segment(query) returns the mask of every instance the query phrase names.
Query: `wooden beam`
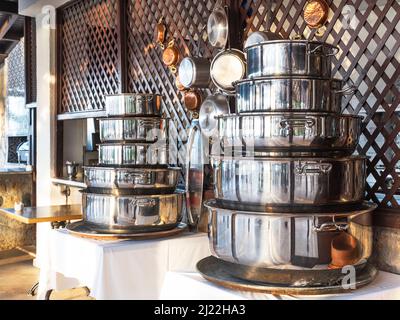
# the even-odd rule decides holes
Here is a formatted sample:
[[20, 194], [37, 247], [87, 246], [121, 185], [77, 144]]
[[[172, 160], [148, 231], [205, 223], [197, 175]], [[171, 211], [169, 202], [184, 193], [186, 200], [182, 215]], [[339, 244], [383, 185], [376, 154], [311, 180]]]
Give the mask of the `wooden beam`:
[[4, 12], [13, 14], [17, 15], [18, 13], [18, 3], [13, 2], [9, 1], [1, 0], [0, 3], [0, 12]]
[[14, 41], [19, 41], [24, 35], [23, 31], [14, 31], [12, 28], [3, 38], [3, 40]]
[[18, 15], [10, 15], [7, 20], [6, 19], [2, 26], [0, 26], [0, 40], [3, 39], [8, 32], [11, 28], [13, 24], [17, 21], [18, 17]]

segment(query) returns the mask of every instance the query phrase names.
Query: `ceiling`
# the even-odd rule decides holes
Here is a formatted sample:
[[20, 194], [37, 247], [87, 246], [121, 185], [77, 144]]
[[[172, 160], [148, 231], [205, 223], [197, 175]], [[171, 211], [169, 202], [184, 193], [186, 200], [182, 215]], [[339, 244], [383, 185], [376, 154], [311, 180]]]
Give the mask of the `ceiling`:
[[0, 65], [3, 64], [5, 59], [15, 46], [18, 42], [24, 35], [24, 31], [25, 17], [18, 15], [18, 0], [1, 0], [0, 3]]

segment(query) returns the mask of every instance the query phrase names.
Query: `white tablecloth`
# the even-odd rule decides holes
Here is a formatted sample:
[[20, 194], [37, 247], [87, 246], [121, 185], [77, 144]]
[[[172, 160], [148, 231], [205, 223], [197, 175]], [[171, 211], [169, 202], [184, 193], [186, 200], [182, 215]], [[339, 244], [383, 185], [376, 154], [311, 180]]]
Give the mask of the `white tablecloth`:
[[246, 300], [250, 299], [265, 300], [321, 299], [326, 300], [388, 300], [393, 299], [400, 300], [400, 275], [383, 272], [379, 272], [378, 276], [374, 282], [367, 286], [351, 293], [338, 295], [298, 296], [278, 296], [267, 294], [263, 294], [229, 290], [209, 282], [196, 273], [183, 273], [169, 272], [166, 276], [160, 297], [161, 299], [176, 300]]
[[210, 255], [207, 234], [185, 234], [175, 238], [143, 241], [116, 241], [110, 242], [85, 239], [70, 235], [66, 230], [51, 230], [49, 237], [49, 252], [45, 262], [41, 266], [38, 299], [44, 299], [46, 292], [51, 289], [63, 290], [80, 286], [87, 286], [91, 291], [91, 296], [99, 300], [112, 299], [159, 299], [165, 276], [169, 271], [178, 272], [195, 272], [196, 262]]

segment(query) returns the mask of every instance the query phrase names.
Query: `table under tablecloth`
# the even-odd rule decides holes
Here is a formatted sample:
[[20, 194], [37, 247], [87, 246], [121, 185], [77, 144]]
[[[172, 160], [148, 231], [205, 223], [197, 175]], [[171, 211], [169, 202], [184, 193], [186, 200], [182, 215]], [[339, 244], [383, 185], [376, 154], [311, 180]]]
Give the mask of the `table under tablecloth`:
[[196, 263], [203, 258], [210, 255], [207, 235], [189, 233], [171, 238], [141, 241], [103, 241], [81, 238], [69, 234], [67, 230], [50, 230], [47, 258], [41, 264], [41, 268], [38, 295], [38, 299], [44, 299], [48, 290], [63, 290], [86, 285], [91, 291], [91, 296], [98, 300], [125, 299], [159, 299], [167, 272], [195, 272]]

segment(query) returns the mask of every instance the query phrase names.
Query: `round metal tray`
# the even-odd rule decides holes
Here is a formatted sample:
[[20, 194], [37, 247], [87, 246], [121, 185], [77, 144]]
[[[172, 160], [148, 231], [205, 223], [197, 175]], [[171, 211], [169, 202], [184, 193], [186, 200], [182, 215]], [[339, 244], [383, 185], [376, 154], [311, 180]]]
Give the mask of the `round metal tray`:
[[79, 221], [67, 225], [66, 228], [71, 234], [78, 237], [91, 239], [98, 240], [106, 240], [110, 241], [121, 240], [147, 240], [163, 238], [175, 236], [181, 234], [187, 230], [187, 225], [183, 223], [179, 224], [176, 228], [169, 230], [146, 233], [111, 233], [99, 232], [93, 229], [83, 221]]
[[[319, 285], [315, 285], [311, 282], [303, 282], [301, 287], [288, 284], [267, 283], [267, 282], [245, 280], [237, 276], [243, 266], [236, 266], [237, 270], [232, 275], [232, 269], [235, 269], [235, 264], [228, 263], [220, 260], [214, 257], [208, 257], [197, 262], [197, 268], [201, 275], [208, 281], [229, 289], [259, 293], [282, 295], [316, 295], [346, 293], [350, 293], [355, 289], [345, 289], [341, 284], [341, 280], [339, 277], [336, 283], [332, 283], [332, 279], [328, 279], [327, 283], [320, 282]], [[373, 265], [368, 264], [363, 268], [356, 272], [356, 279], [355, 288], [358, 289], [369, 284], [376, 278], [378, 271]], [[301, 272], [286, 270], [281, 273], [292, 276], [292, 282], [296, 277], [301, 280]], [[316, 278], [320, 274], [318, 269], [313, 272]], [[246, 267], [248, 272], [252, 272], [253, 268]], [[268, 271], [264, 270], [264, 279]], [[274, 278], [273, 273], [268, 278]], [[324, 280], [322, 275], [320, 280]]]

